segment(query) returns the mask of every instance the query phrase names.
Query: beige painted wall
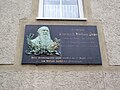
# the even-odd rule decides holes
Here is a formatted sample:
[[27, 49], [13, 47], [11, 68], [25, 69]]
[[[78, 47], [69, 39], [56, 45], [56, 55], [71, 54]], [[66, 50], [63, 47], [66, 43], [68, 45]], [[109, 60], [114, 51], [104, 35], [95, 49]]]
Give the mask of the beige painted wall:
[[[120, 44], [119, 40], [120, 20], [120, 14], [119, 16], [120, 10], [120, 1], [118, 0], [84, 0], [85, 8], [85, 16], [89, 19], [86, 21], [52, 21], [42, 20], [36, 21], [37, 12], [38, 0], [0, 0], [0, 55], [0, 90], [119, 90], [120, 86], [120, 66], [116, 66], [116, 65], [120, 65]], [[69, 65], [37, 65], [39, 66], [33, 65], [21, 65], [22, 52], [23, 42], [24, 30], [24, 26], [27, 24], [33, 24], [37, 25], [41, 24], [41, 25], [45, 24], [54, 25], [97, 25], [99, 34], [100, 45], [102, 57], [103, 65]]]

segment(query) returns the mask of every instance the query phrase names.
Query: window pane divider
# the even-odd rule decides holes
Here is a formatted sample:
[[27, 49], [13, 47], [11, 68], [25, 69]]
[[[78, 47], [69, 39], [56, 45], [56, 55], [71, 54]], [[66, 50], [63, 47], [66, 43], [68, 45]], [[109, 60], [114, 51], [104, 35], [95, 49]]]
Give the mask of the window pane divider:
[[60, 18], [62, 18], [62, 0], [60, 0]]

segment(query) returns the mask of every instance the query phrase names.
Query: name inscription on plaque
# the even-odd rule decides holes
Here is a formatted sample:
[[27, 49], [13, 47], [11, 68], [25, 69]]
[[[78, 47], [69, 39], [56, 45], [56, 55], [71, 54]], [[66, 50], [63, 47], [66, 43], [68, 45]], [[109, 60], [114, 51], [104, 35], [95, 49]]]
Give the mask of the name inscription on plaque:
[[26, 25], [25, 29], [24, 42], [23, 53], [22, 60], [22, 64], [85, 64], [90, 64], [101, 65], [102, 63], [100, 51], [98, 35], [96, 26], [80, 26], [74, 25], [76, 26], [68, 25]]

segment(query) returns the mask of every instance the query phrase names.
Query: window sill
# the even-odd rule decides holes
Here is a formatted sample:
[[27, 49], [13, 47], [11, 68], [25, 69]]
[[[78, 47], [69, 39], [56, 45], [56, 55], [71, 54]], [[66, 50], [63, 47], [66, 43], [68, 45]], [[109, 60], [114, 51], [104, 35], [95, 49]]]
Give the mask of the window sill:
[[44, 18], [36, 17], [37, 20], [62, 20], [75, 21], [86, 21], [88, 19], [86, 18]]

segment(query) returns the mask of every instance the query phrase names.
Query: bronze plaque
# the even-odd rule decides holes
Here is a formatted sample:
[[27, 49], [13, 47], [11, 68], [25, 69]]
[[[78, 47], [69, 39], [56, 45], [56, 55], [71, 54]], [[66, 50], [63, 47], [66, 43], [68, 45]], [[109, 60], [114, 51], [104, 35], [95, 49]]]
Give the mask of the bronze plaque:
[[22, 60], [22, 64], [73, 64], [94, 65], [101, 65], [102, 63], [100, 51], [98, 35], [96, 26], [86, 26], [68, 25], [26, 25], [25, 30], [24, 39], [24, 43]]

